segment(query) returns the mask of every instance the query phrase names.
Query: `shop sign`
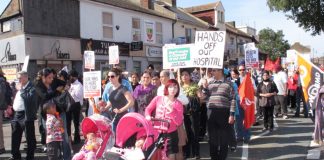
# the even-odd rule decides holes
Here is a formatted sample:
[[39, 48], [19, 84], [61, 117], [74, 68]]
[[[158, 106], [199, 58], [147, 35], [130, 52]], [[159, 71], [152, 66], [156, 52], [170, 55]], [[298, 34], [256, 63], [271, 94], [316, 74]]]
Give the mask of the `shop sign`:
[[137, 42], [131, 42], [131, 51], [138, 51], [143, 50], [143, 42], [141, 41]]
[[162, 52], [162, 48], [156, 47], [148, 47], [148, 49], [146, 53], [146, 56], [149, 57], [162, 57], [163, 53]]
[[81, 53], [84, 53], [85, 50], [91, 50], [95, 52], [95, 55], [104, 55], [108, 56], [109, 54], [109, 47], [112, 46], [116, 46], [116, 44], [119, 48], [119, 55], [122, 56], [129, 56], [130, 46], [129, 48], [130, 43], [118, 42], [104, 41], [88, 39], [81, 39]]

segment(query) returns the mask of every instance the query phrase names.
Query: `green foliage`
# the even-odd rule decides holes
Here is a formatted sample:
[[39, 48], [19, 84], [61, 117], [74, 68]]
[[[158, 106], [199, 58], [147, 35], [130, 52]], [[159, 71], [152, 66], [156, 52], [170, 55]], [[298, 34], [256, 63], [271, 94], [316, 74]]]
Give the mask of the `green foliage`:
[[285, 57], [286, 53], [286, 50], [290, 49], [290, 46], [287, 40], [284, 39], [284, 35], [282, 31], [283, 30], [280, 30], [276, 32], [269, 28], [267, 28], [259, 31], [259, 44], [257, 44], [257, 47], [262, 51], [269, 54], [270, 59], [273, 60], [277, 59], [279, 57]]
[[324, 30], [324, 0], [267, 0], [267, 4], [269, 7], [271, 11], [281, 11], [285, 13], [287, 17], [293, 20], [297, 23], [307, 31], [311, 31], [313, 36], [318, 35], [320, 35]]

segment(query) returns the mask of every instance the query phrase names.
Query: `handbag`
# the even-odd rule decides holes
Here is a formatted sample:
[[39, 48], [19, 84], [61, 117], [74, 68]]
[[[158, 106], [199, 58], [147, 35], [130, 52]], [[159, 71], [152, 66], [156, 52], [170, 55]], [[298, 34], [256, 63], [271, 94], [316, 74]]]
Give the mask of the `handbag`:
[[54, 101], [54, 102], [59, 109], [60, 110], [65, 112], [69, 112], [71, 108], [71, 104], [72, 106], [75, 102], [73, 98], [70, 94], [70, 93], [66, 91], [62, 93], [58, 96], [53, 99]]

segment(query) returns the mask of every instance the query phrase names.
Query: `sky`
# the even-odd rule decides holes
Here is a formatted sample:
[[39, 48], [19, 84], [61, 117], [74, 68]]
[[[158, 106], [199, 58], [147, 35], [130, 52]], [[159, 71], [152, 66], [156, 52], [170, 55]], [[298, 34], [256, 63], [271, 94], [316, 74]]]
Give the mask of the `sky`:
[[[312, 51], [313, 56], [324, 56], [324, 33], [318, 36], [311, 36], [311, 32], [307, 32], [298, 26], [298, 24], [291, 20], [288, 20], [284, 13], [280, 12], [271, 12], [266, 4], [266, 0], [223, 0], [222, 3], [225, 9], [225, 22], [236, 21], [236, 26], [240, 26], [247, 25], [255, 28], [259, 31], [265, 28], [270, 28], [275, 31], [282, 30], [285, 36], [285, 38], [291, 45], [296, 42], [299, 42], [303, 45], [310, 46]], [[178, 7], [187, 7], [215, 2], [218, 0], [177, 0]], [[10, 1], [11, 0], [0, 0], [0, 14], [2, 12]]]

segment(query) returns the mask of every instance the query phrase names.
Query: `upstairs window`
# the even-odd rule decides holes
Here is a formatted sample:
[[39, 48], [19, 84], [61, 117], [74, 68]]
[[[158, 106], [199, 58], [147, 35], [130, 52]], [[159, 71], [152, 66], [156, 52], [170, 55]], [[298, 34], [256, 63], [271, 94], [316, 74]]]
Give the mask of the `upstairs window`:
[[188, 44], [192, 42], [192, 30], [190, 28], [186, 28], [185, 30], [186, 42]]
[[113, 22], [112, 13], [104, 12], [102, 14], [103, 33], [103, 38], [112, 39], [113, 39]]
[[162, 23], [158, 22], [156, 22], [156, 43], [159, 44], [163, 44], [163, 27]]
[[141, 41], [141, 25], [140, 21], [141, 22], [139, 18], [132, 18], [132, 41]]

